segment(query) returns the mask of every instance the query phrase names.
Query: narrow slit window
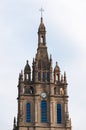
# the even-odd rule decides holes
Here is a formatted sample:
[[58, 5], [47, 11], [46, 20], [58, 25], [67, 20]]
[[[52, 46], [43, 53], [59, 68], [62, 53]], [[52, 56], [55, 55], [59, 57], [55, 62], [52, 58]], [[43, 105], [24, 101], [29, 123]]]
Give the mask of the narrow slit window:
[[62, 123], [62, 119], [61, 112], [61, 104], [57, 104], [57, 123], [60, 124]]
[[42, 35], [41, 38], [41, 42], [42, 44], [44, 40], [42, 39], [44, 39]]
[[32, 104], [28, 103], [26, 105], [26, 121], [27, 123], [31, 122], [31, 105]]
[[42, 73], [38, 72], [38, 81], [42, 80], [41, 79], [41, 74]]
[[43, 71], [43, 81], [45, 81], [45, 73]]
[[47, 81], [50, 81], [50, 74], [51, 73], [47, 72]]
[[26, 79], [28, 80], [29, 79], [29, 75], [27, 73], [26, 75]]

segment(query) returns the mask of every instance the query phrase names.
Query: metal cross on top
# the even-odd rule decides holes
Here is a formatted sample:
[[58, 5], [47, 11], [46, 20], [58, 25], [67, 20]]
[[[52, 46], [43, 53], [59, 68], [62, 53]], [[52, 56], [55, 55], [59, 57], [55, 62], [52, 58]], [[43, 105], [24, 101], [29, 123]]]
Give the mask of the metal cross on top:
[[43, 15], [44, 9], [42, 7], [39, 11], [41, 12], [41, 18]]

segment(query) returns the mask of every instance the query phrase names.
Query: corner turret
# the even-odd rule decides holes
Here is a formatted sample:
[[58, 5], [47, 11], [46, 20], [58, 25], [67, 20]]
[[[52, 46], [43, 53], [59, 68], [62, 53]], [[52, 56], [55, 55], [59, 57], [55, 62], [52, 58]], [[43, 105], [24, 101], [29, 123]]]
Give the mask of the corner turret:
[[31, 69], [29, 63], [28, 65], [28, 60], [27, 60], [24, 70], [24, 81], [26, 82], [30, 82], [31, 80]]

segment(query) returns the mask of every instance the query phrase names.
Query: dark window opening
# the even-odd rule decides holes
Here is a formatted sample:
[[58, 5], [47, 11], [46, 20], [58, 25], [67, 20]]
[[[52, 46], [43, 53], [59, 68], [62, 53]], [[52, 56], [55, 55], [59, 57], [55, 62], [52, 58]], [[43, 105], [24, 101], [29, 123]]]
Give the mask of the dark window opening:
[[38, 79], [40, 82], [41, 78], [41, 74], [42, 73], [38, 72]]
[[45, 73], [43, 71], [43, 77], [42, 78], [44, 82], [45, 80]]
[[61, 104], [57, 104], [57, 123], [60, 124], [61, 124], [62, 120], [61, 111]]
[[26, 106], [26, 122], [29, 122], [27, 123], [31, 122], [31, 107], [30, 103], [27, 103]]
[[50, 74], [51, 73], [47, 72], [47, 81], [50, 81]]
[[30, 94], [34, 94], [34, 89], [31, 85], [30, 88]]

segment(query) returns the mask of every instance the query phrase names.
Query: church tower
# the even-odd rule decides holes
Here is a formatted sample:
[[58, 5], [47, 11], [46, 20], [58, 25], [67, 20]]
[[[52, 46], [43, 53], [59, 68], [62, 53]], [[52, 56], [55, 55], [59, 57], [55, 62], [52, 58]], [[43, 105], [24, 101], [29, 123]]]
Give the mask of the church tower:
[[71, 119], [69, 118], [68, 103], [68, 96], [67, 89], [68, 85], [66, 77], [66, 71], [62, 76], [61, 73], [60, 68], [57, 62], [56, 63], [55, 68], [52, 67], [52, 59], [51, 55], [49, 56], [48, 54], [46, 42], [46, 30], [45, 26], [43, 22], [43, 17], [41, 17], [40, 22], [40, 24], [38, 30], [38, 43], [37, 52], [35, 56], [35, 58], [33, 58], [32, 68], [32, 72], [28, 60], [27, 61], [24, 70], [19, 74], [18, 89], [18, 99], [17, 97], [18, 103], [18, 109], [17, 120], [15, 117], [14, 120], [13, 130], [71, 130]]

